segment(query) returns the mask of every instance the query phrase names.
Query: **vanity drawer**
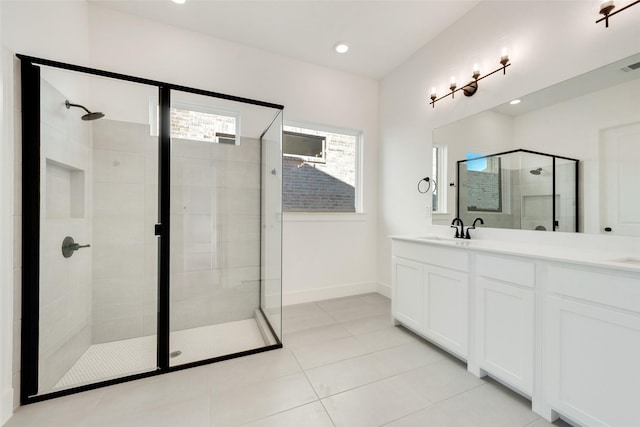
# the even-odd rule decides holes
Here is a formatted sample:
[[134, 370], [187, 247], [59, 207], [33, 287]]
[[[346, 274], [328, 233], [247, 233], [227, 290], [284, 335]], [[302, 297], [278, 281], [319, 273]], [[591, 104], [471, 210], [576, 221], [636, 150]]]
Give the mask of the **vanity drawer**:
[[403, 258], [454, 270], [469, 271], [469, 256], [467, 250], [458, 250], [446, 247], [442, 245], [436, 245], [425, 243], [420, 243], [405, 241], [393, 240], [393, 256]]
[[505, 257], [484, 255], [476, 255], [476, 269], [479, 275], [489, 278], [497, 280], [516, 284], [529, 287], [535, 287], [535, 263], [523, 260]]
[[555, 293], [640, 313], [640, 277], [630, 277], [617, 275], [613, 272], [601, 271], [588, 269], [566, 268], [551, 265], [548, 270], [548, 291]]

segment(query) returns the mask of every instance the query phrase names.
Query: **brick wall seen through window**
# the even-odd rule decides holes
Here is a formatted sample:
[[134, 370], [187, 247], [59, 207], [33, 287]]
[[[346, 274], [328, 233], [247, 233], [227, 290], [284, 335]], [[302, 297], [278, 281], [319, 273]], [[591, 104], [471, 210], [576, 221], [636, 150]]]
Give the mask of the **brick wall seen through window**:
[[[283, 153], [283, 210], [291, 212], [356, 212], [358, 207], [357, 196], [357, 178], [358, 174], [357, 165], [359, 138], [357, 134], [340, 133], [299, 127], [284, 126], [283, 146], [290, 146], [295, 143], [294, 138], [288, 139], [287, 133], [293, 133], [296, 137], [301, 134], [311, 135], [324, 138], [324, 153], [317, 155], [315, 159], [309, 156], [302, 156], [289, 153]], [[304, 152], [302, 150], [290, 150], [295, 153]]]
[[236, 132], [236, 117], [176, 108], [171, 108], [171, 135], [174, 137], [192, 140], [210, 142], [219, 142], [228, 143], [236, 138], [228, 136], [235, 136]]

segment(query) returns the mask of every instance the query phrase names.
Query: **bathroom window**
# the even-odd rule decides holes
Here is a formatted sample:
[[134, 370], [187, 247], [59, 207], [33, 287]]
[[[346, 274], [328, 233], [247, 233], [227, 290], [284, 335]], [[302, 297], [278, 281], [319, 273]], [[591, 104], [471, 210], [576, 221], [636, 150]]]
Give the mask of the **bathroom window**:
[[289, 212], [360, 212], [360, 157], [361, 136], [360, 132], [326, 127], [290, 123], [283, 128], [283, 210]]
[[[446, 146], [433, 145], [432, 152], [432, 175], [433, 179], [432, 186], [432, 211], [435, 213], [446, 213], [447, 209], [446, 192], [446, 173], [447, 151]], [[440, 191], [442, 187], [445, 191]]]

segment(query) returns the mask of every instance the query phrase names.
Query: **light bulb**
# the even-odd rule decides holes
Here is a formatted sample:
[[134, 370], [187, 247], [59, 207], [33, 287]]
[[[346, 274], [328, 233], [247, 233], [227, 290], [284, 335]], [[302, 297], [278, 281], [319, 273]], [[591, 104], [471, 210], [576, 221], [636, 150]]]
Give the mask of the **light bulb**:
[[509, 62], [508, 50], [505, 46], [502, 50], [502, 52], [499, 63], [500, 62], [502, 64], [505, 75], [506, 73], [506, 67]]
[[436, 95], [436, 87], [432, 87], [431, 90], [431, 95]]
[[339, 42], [334, 45], [334, 48], [337, 53], [345, 53], [349, 50], [349, 46], [345, 43], [343, 42]]
[[473, 66], [473, 75], [472, 73], [473, 78], [477, 80], [479, 77], [480, 76], [479, 67], [477, 63], [476, 62]]

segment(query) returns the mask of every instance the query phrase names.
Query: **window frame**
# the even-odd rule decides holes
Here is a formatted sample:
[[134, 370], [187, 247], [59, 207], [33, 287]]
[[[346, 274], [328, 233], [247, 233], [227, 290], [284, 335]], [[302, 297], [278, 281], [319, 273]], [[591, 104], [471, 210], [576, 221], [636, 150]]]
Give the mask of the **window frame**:
[[[433, 180], [437, 188], [437, 197], [439, 210], [435, 210], [433, 207], [433, 189], [432, 192], [432, 197], [431, 201], [432, 205], [432, 214], [437, 215], [445, 215], [449, 213], [448, 205], [447, 188], [448, 188], [447, 183], [448, 149], [446, 145], [438, 144], [432, 144], [432, 170]], [[437, 150], [437, 157], [435, 160], [437, 167], [437, 174], [433, 173], [434, 150]]]
[[284, 150], [284, 135], [287, 134], [294, 136], [306, 136], [315, 138], [320, 139], [320, 137], [313, 135], [297, 132], [285, 130], [283, 126], [283, 156], [297, 158], [301, 159], [306, 162], [313, 163], [326, 164], [326, 158], [327, 144], [326, 137], [322, 137], [322, 157], [316, 157], [289, 153]]
[[[288, 127], [308, 129], [323, 132], [340, 134], [355, 137], [355, 158], [354, 165], [355, 169], [354, 186], [355, 191], [354, 204], [355, 212], [326, 211], [286, 211], [282, 210], [288, 220], [295, 220], [297, 221], [325, 219], [329, 216], [333, 216], [344, 219], [350, 216], [365, 214], [364, 205], [364, 197], [363, 160], [364, 132], [361, 130], [354, 129], [301, 121], [284, 120], [283, 125], [283, 131], [287, 130]], [[300, 133], [301, 132], [293, 130], [292, 132]]]

